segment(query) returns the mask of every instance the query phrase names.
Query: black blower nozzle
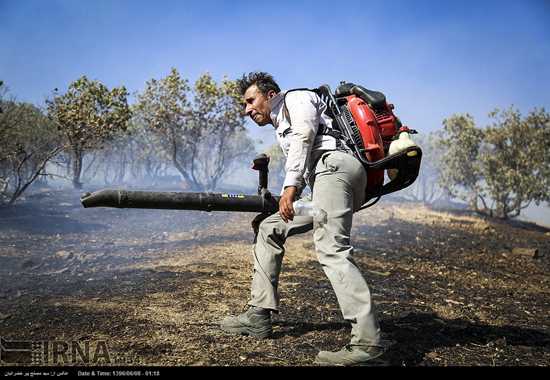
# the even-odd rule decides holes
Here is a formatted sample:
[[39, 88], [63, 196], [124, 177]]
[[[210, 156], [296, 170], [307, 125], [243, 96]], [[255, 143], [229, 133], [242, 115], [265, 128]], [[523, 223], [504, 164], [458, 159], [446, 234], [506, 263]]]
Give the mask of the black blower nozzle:
[[278, 207], [279, 197], [272, 196], [266, 197], [259, 195], [219, 194], [208, 192], [200, 193], [178, 192], [146, 191], [124, 190], [100, 190], [93, 193], [86, 193], [82, 195], [81, 202], [84, 208], [99, 207], [128, 208], [153, 209], [194, 210], [202, 211], [269, 212], [278, 212]]
[[254, 158], [254, 169], [259, 171], [259, 180], [258, 195], [224, 194], [220, 194], [209, 192], [198, 193], [184, 192], [145, 191], [125, 190], [102, 190], [92, 193], [86, 193], [81, 196], [81, 203], [85, 208], [96, 207], [155, 209], [161, 209], [211, 211], [259, 212], [261, 213], [278, 212], [280, 196], [272, 196], [267, 189], [269, 156], [261, 154]]

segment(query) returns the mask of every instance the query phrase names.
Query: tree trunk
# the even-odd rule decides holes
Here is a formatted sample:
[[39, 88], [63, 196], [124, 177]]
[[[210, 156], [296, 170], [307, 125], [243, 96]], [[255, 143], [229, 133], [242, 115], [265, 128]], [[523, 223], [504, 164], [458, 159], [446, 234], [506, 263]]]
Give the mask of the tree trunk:
[[82, 170], [82, 159], [83, 155], [81, 150], [77, 149], [73, 149], [73, 177], [72, 179], [73, 187], [78, 190], [82, 190], [82, 184], [80, 180], [80, 178]]

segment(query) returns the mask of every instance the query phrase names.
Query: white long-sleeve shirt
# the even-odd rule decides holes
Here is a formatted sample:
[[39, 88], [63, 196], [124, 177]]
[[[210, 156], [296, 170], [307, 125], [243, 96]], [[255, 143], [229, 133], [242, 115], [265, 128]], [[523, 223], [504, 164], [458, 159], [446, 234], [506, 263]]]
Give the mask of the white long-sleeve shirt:
[[286, 91], [282, 91], [270, 100], [271, 115], [277, 139], [286, 159], [285, 170], [286, 174], [282, 189], [291, 186], [296, 186], [299, 194], [309, 184], [308, 179], [312, 170], [323, 153], [337, 148], [336, 139], [330, 136], [317, 133], [320, 123], [332, 128], [332, 119], [326, 114], [327, 106], [315, 92], [298, 90], [289, 92], [286, 96], [286, 107], [290, 116], [292, 126], [285, 117], [283, 110], [283, 101]]

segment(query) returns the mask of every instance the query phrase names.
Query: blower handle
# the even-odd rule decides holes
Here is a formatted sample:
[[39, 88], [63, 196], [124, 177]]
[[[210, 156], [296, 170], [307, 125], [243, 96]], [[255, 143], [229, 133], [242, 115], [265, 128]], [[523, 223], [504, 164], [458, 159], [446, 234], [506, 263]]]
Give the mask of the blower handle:
[[258, 155], [253, 159], [253, 165], [252, 169], [259, 171], [259, 178], [258, 195], [264, 195], [267, 199], [270, 195], [270, 193], [267, 189], [268, 183], [268, 166], [270, 157], [265, 154], [266, 153], [262, 153]]

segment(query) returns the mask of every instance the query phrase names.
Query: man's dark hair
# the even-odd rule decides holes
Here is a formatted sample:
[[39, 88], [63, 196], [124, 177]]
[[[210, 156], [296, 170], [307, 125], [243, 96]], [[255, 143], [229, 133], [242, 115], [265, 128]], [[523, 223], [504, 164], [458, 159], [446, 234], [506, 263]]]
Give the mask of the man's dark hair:
[[248, 76], [244, 73], [242, 79], [236, 79], [240, 87], [241, 94], [243, 95], [251, 85], [256, 85], [265, 98], [269, 92], [273, 89], [277, 94], [281, 91], [279, 87], [272, 76], [267, 73], [263, 72], [252, 72], [248, 74]]

